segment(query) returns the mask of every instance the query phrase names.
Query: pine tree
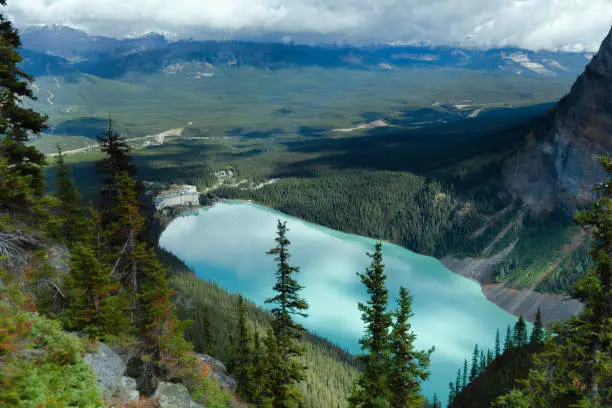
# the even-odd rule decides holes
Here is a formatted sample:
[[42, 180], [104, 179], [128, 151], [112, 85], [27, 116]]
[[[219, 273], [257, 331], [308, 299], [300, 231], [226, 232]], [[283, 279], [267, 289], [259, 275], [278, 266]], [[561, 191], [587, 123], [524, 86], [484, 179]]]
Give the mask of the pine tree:
[[253, 352], [251, 345], [251, 338], [248, 327], [247, 320], [247, 306], [243, 297], [239, 294], [237, 306], [238, 337], [233, 352], [233, 357], [230, 371], [237, 383], [237, 391], [240, 396], [247, 401], [252, 401], [254, 394], [251, 383], [254, 369], [252, 360]]
[[432, 407], [435, 408], [440, 408], [440, 402], [437, 396], [437, 393], [434, 393], [432, 404]]
[[[25, 145], [31, 134], [37, 134], [46, 128], [46, 117], [23, 105], [22, 99], [36, 100], [30, 86], [34, 79], [19, 68], [23, 58], [19, 55], [18, 50], [21, 46], [21, 41], [17, 31], [4, 14], [0, 14], [0, 36], [2, 40], [0, 44], [0, 159], [6, 160], [8, 172], [14, 177], [21, 179], [33, 193], [34, 198], [41, 198], [44, 192], [44, 172], [45, 158], [44, 154], [32, 146]], [[29, 209], [32, 202], [16, 200], [26, 198], [22, 194], [11, 198], [0, 196], [0, 208], [10, 209], [11, 211], [22, 212]], [[6, 1], [1, 1], [0, 5], [6, 6]]]
[[270, 327], [267, 336], [263, 341], [259, 333], [255, 333], [254, 339], [253, 358], [253, 391], [252, 402], [259, 407], [267, 405], [271, 405], [271, 397], [272, 393], [270, 389], [271, 383], [270, 375], [272, 371], [270, 367], [276, 362], [274, 356], [270, 356], [269, 348], [276, 350], [276, 340], [275, 340], [273, 331]]
[[472, 362], [470, 374], [470, 382], [472, 382], [478, 375], [479, 365], [478, 361], [479, 355], [479, 351], [477, 343], [474, 348], [472, 359]]
[[[283, 363], [279, 348], [278, 347], [279, 343], [276, 337], [274, 328], [269, 327], [265, 339], [266, 358], [264, 367], [264, 375], [265, 381], [262, 385], [262, 389], [260, 395], [260, 407], [266, 407], [275, 408], [280, 404], [284, 403], [284, 400], [279, 400], [279, 396], [283, 397], [285, 387], [281, 377], [282, 373], [278, 368]], [[299, 406], [300, 398], [298, 398], [297, 403], [295, 406]]]
[[384, 271], [384, 265], [382, 261], [382, 246], [380, 242], [376, 244], [374, 253], [368, 253], [371, 263], [364, 273], [357, 273], [371, 298], [365, 303], [359, 303], [358, 307], [362, 314], [362, 320], [366, 327], [364, 336], [360, 340], [361, 348], [364, 353], [358, 357], [363, 363], [364, 368], [356, 384], [355, 389], [349, 399], [350, 407], [371, 408], [388, 407], [390, 395], [388, 380], [390, 353], [390, 349], [388, 332], [392, 322], [391, 314], [387, 312], [388, 291], [385, 286], [387, 276]]
[[417, 335], [411, 330], [409, 319], [413, 316], [412, 309], [412, 298], [404, 287], [400, 287], [397, 303], [397, 309], [394, 314], [395, 318], [391, 335], [391, 374], [389, 384], [391, 393], [390, 404], [391, 408], [401, 408], [409, 406], [420, 406], [425, 402], [423, 397], [419, 394], [420, 390], [420, 383], [426, 380], [429, 376], [428, 368], [430, 356], [433, 350], [425, 351], [415, 350], [414, 343]]
[[530, 338], [530, 344], [539, 344], [543, 343], [545, 335], [543, 327], [540, 308], [538, 307], [535, 317], [534, 327], [533, 327]]
[[115, 175], [121, 172], [126, 172], [131, 177], [135, 175], [136, 171], [136, 167], [131, 162], [131, 149], [125, 137], [116, 132], [113, 128], [112, 118], [109, 118], [107, 130], [98, 138], [100, 145], [100, 150], [107, 156], [97, 162], [98, 171], [107, 175], [109, 177], [105, 180], [106, 184], [112, 184], [114, 179]]
[[297, 383], [304, 379], [305, 369], [297, 359], [304, 353], [298, 342], [304, 329], [301, 324], [297, 323], [293, 320], [294, 316], [307, 317], [308, 303], [300, 296], [300, 292], [303, 287], [295, 280], [294, 275], [299, 272], [299, 267], [290, 266], [289, 261], [290, 255], [289, 250], [290, 242], [286, 235], [288, 231], [286, 223], [279, 220], [277, 226], [276, 246], [266, 253], [269, 255], [273, 255], [277, 263], [276, 282], [274, 286], [275, 296], [266, 300], [266, 304], [273, 304], [271, 312], [274, 317], [272, 324], [277, 343], [279, 359], [279, 364], [272, 368], [276, 371], [273, 376], [274, 407], [296, 407], [300, 405], [303, 397], [297, 387]]
[[479, 375], [483, 373], [485, 371], [487, 364], [486, 356], [485, 353], [484, 349], [481, 349], [480, 352], [479, 365], [479, 369], [478, 371]]
[[455, 395], [459, 395], [459, 392], [460, 394], [462, 388], [461, 385], [461, 377], [462, 379], [461, 371], [462, 370], [458, 369], [455, 384]]
[[78, 330], [82, 330], [92, 337], [99, 337], [110, 334], [120, 334], [127, 330], [127, 321], [123, 312], [125, 305], [125, 300], [119, 292], [119, 286], [111, 280], [110, 270], [96, 258], [95, 253], [85, 245], [78, 243], [73, 246], [71, 251], [70, 272], [65, 278], [64, 283], [67, 294], [68, 307], [64, 315], [67, 326]]
[[145, 354], [151, 355], [156, 360], [161, 360], [170, 357], [173, 353], [171, 346], [177, 335], [183, 328], [176, 318], [172, 307], [171, 298], [174, 294], [173, 290], [169, 288], [166, 276], [167, 272], [165, 267], [160, 263], [154, 251], [143, 243], [138, 241], [133, 252], [134, 263], [138, 265], [138, 279], [140, 283], [137, 287], [137, 295], [140, 315], [137, 321], [137, 325]]
[[507, 329], [504, 343], [504, 347], [503, 351], [504, 353], [514, 348], [513, 337], [512, 330], [510, 326], [508, 324]]
[[492, 362], [494, 358], [493, 352], [489, 349], [488, 348], [487, 354], [487, 358], [486, 367], [488, 367]]
[[58, 144], [55, 166], [56, 179], [55, 184], [56, 188], [55, 197], [59, 200], [58, 215], [60, 219], [60, 228], [59, 235], [68, 243], [82, 241], [82, 236], [83, 232], [86, 227], [86, 221], [84, 217], [84, 210], [80, 203], [81, 197], [72, 177], [69, 167], [65, 164], [63, 152]]
[[448, 385], [449, 387], [449, 393], [447, 406], [450, 408], [453, 407], [453, 401], [455, 397], [455, 387], [453, 383], [451, 382], [450, 381]]
[[[108, 128], [98, 139], [100, 143], [100, 150], [107, 155], [96, 163], [97, 169], [105, 176], [103, 180], [104, 184], [100, 192], [100, 206], [102, 218], [102, 223], [105, 228], [109, 228], [112, 223], [116, 222], [118, 213], [112, 208], [117, 199], [117, 178], [120, 174], [127, 178], [132, 179], [136, 172], [136, 168], [131, 162], [130, 147], [125, 138], [113, 130], [112, 120], [109, 117]], [[137, 197], [141, 190], [141, 186], [135, 183], [134, 188]]]
[[526, 323], [523, 317], [521, 315], [514, 327], [513, 338], [513, 343], [516, 348], [521, 347], [528, 344], [527, 335], [527, 330]]
[[463, 374], [462, 381], [461, 383], [463, 388], [467, 387], [468, 383], [468, 363], [467, 358], [464, 359]]
[[111, 224], [109, 232], [109, 241], [111, 248], [109, 263], [114, 265], [114, 275], [122, 277], [122, 287], [131, 294], [132, 313], [131, 321], [139, 327], [140, 311], [140, 301], [138, 295], [140, 280], [138, 258], [136, 254], [139, 243], [138, 236], [144, 227], [144, 219], [140, 213], [136, 190], [136, 182], [125, 172], [120, 172], [115, 175], [114, 188], [116, 192], [112, 208], [115, 215], [115, 221]]
[[498, 358], [500, 354], [501, 350], [500, 339], [500, 333], [499, 329], [497, 329], [496, 334], [495, 343], [494, 358]]

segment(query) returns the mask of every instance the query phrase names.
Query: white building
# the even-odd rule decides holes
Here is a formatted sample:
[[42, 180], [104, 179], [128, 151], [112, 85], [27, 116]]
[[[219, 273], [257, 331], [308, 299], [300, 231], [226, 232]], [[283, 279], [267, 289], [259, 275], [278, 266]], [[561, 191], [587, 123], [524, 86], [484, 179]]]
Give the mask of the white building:
[[157, 211], [166, 207], [181, 206], [190, 206], [199, 204], [199, 195], [196, 187], [191, 185], [182, 185], [180, 186], [171, 186], [171, 188], [162, 192], [155, 197], [154, 204]]

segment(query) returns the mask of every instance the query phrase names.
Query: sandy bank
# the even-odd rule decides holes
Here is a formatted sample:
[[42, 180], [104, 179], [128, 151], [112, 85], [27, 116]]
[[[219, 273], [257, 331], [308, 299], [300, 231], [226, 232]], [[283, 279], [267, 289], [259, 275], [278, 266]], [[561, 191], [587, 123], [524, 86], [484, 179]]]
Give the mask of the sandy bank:
[[489, 300], [508, 312], [518, 316], [522, 315], [527, 320], [533, 322], [538, 307], [540, 307], [544, 324], [553, 321], [566, 320], [572, 315], [581, 311], [583, 306], [580, 302], [565, 295], [560, 295], [536, 292], [532, 290], [519, 290], [507, 287], [501, 284], [493, 284], [491, 277], [493, 268], [497, 263], [502, 261], [513, 248], [514, 243], [502, 251], [488, 258], [472, 258], [458, 259], [451, 256], [446, 256], [440, 260], [448, 269], [460, 275], [479, 282], [483, 293]]

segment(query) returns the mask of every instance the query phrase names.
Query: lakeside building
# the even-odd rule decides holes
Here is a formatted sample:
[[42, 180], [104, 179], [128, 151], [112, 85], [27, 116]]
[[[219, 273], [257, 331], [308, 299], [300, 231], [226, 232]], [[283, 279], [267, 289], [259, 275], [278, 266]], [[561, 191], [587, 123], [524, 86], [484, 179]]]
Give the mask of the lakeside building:
[[155, 197], [154, 204], [156, 210], [160, 210], [166, 207], [199, 205], [199, 194], [196, 187], [191, 185], [173, 185], [167, 190], [163, 191]]

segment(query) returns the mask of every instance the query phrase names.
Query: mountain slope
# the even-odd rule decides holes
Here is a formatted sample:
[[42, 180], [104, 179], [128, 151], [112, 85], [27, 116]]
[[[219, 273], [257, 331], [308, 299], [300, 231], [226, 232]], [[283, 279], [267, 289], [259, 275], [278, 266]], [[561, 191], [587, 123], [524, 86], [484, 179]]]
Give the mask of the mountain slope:
[[593, 198], [591, 186], [603, 180], [603, 172], [593, 156], [612, 151], [612, 30], [602, 43], [599, 51], [572, 87], [570, 93], [559, 102], [549, 127], [539, 138], [537, 134], [531, 135], [525, 150], [509, 160], [507, 183], [511, 190], [535, 213], [552, 210], [563, 202], [569, 203], [565, 210], [570, 212]]

